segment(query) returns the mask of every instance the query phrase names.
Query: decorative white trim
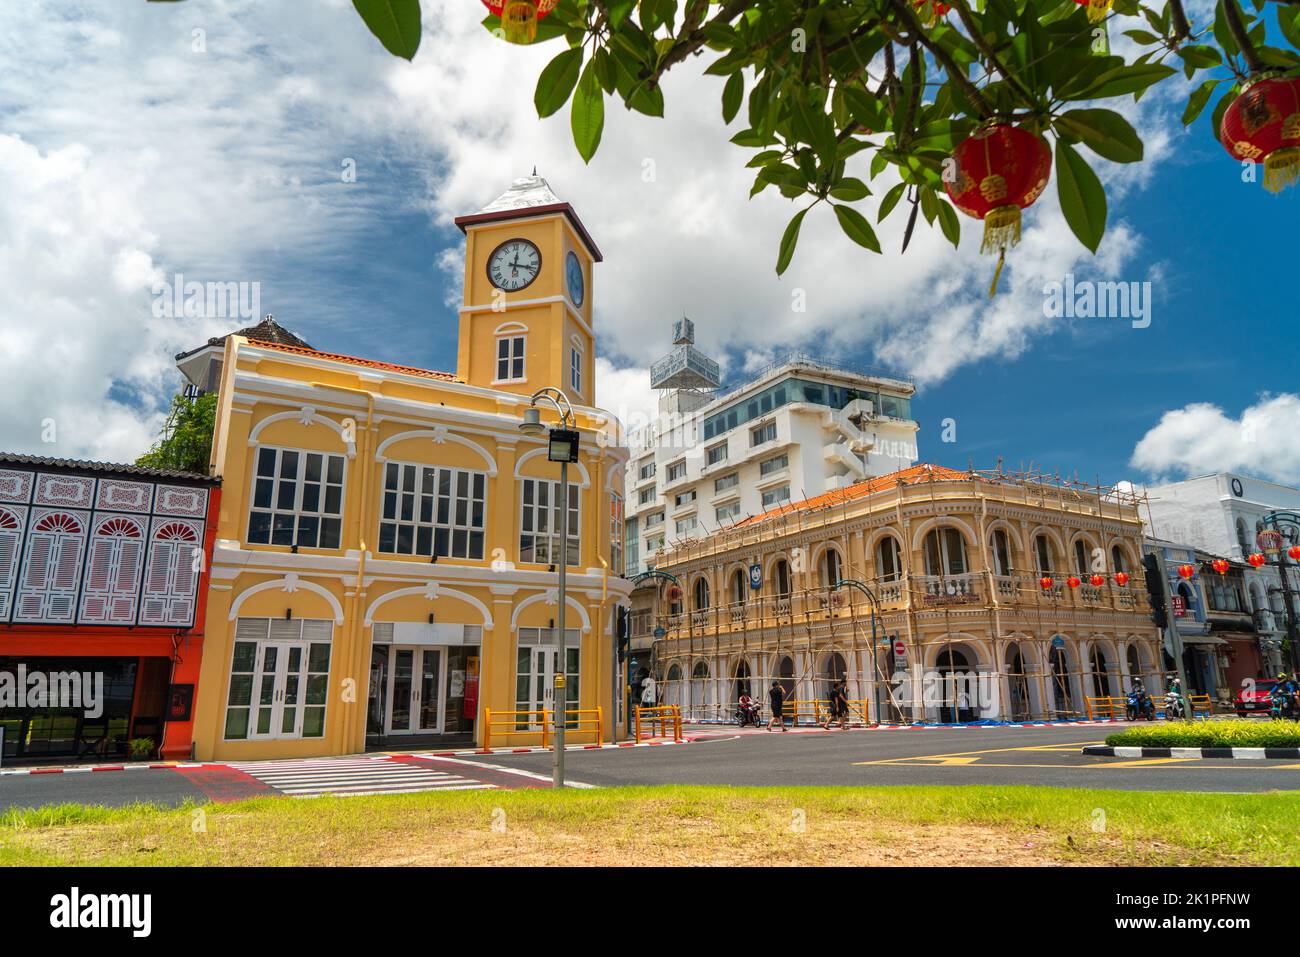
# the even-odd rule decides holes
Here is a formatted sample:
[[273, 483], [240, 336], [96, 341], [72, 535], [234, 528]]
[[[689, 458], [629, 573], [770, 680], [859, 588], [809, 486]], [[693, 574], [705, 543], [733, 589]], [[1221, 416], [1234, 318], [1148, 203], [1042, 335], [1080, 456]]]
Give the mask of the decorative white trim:
[[283, 577], [251, 586], [243, 591], [231, 604], [227, 620], [234, 621], [238, 616], [239, 610], [247, 599], [261, 592], [276, 589], [292, 594], [301, 589], [314, 593], [324, 598], [335, 614], [334, 624], [339, 625], [343, 624], [343, 612], [341, 604], [331, 592], [322, 586], [312, 581], [300, 579], [296, 573], [290, 572]]
[[304, 406], [296, 411], [287, 411], [273, 414], [261, 420], [250, 432], [248, 442], [249, 448], [259, 444], [259, 436], [266, 426], [278, 421], [295, 420], [304, 425], [321, 424], [331, 429], [339, 436], [347, 450], [348, 459], [355, 458], [356, 452], [355, 442], [343, 440], [344, 426], [320, 414], [311, 406]]
[[440, 582], [432, 581], [423, 586], [415, 586], [397, 589], [375, 599], [368, 608], [363, 619], [363, 625], [368, 628], [373, 624], [374, 614], [379, 607], [392, 599], [414, 595], [420, 595], [431, 601], [444, 597], [461, 600], [477, 609], [483, 617], [482, 625], [487, 628], [493, 628], [494, 621], [490, 611], [479, 599], [461, 590], [447, 587]]
[[436, 445], [442, 445], [449, 441], [466, 447], [478, 453], [484, 460], [487, 466], [487, 476], [495, 478], [497, 474], [497, 465], [495, 459], [484, 447], [469, 439], [450, 431], [447, 427], [439, 425], [428, 429], [412, 430], [395, 434], [382, 442], [378, 447], [375, 454], [375, 462], [380, 463], [387, 462], [386, 449], [395, 442], [418, 438], [428, 438]]
[[496, 327], [493, 333], [494, 336], [504, 336], [519, 333], [525, 334], [529, 331], [527, 326], [520, 322], [511, 320], [503, 323]]
[[[514, 478], [521, 479], [525, 477], [522, 473], [522, 467], [527, 461], [536, 456], [547, 454], [547, 447], [543, 446], [525, 453], [517, 458], [514, 473]], [[590, 476], [584, 464], [579, 461], [575, 463], [581, 477], [580, 489], [590, 489]], [[532, 478], [536, 476], [526, 476]]]
[[[512, 632], [517, 630], [517, 623], [522, 610], [542, 600], [549, 605], [558, 605], [558, 589], [553, 588], [533, 595], [516, 604], [511, 617], [510, 627]], [[570, 606], [578, 612], [583, 622], [582, 633], [589, 633], [591, 629], [591, 622], [585, 607], [571, 595], [566, 595], [566, 606]]]

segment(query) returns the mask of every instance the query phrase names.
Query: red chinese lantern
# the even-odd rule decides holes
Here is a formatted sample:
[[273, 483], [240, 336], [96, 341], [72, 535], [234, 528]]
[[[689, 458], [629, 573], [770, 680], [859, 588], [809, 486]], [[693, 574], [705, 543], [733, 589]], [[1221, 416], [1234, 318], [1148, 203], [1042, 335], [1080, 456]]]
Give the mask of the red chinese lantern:
[[939, 2], [931, 2], [928, 15], [926, 11], [926, 0], [913, 0], [915, 6], [922, 15], [921, 19], [924, 26], [931, 27], [940, 19], [944, 18], [951, 11], [951, 5]]
[[1181, 564], [1177, 570], [1179, 575], [1186, 580], [1191, 578], [1195, 573], [1195, 567], [1190, 564]]
[[1100, 574], [1093, 574], [1089, 580], [1091, 585], [1095, 587], [1101, 587], [1105, 582], [1105, 577]]
[[945, 175], [945, 187], [954, 205], [966, 215], [985, 221], [981, 252], [999, 257], [989, 296], [995, 294], [1007, 247], [1019, 243], [1021, 232], [1021, 210], [1035, 202], [1048, 183], [1051, 169], [1051, 152], [1041, 137], [1022, 128], [1005, 123], [995, 123], [981, 127], [954, 150], [955, 175]]
[[1048, 576], [1043, 576], [1039, 581], [1040, 587], [1044, 590], [1050, 590], [1053, 586], [1054, 582], [1052, 577]]
[[1253, 567], [1258, 568], [1265, 564], [1266, 560], [1265, 556], [1261, 553], [1256, 552], [1249, 555], [1247, 560]]
[[536, 38], [538, 21], [550, 13], [556, 5], [557, 0], [482, 0], [483, 4], [494, 14], [500, 18], [505, 39], [511, 43], [522, 44], [531, 44]]
[[1076, 576], [1069, 576], [1067, 579], [1067, 584], [1071, 589], [1075, 589], [1079, 587], [1081, 583], [1081, 579]]
[[1117, 572], [1114, 577], [1116, 584], [1122, 587], [1127, 585], [1131, 577], [1125, 572]]
[[1234, 158], [1264, 164], [1263, 187], [1275, 193], [1294, 185], [1300, 176], [1300, 78], [1265, 77], [1249, 83], [1240, 95], [1228, 107], [1221, 122], [1220, 140]]
[[1289, 558], [1296, 561], [1300, 561], [1300, 545], [1294, 545], [1289, 547], [1287, 553]]
[[1089, 21], [1096, 23], [1105, 19], [1109, 13], [1112, 6], [1112, 0], [1074, 0], [1078, 5], [1086, 7]]
[[1229, 567], [1229, 563], [1226, 559], [1218, 558], [1213, 560], [1212, 564], [1212, 568], [1221, 575], [1225, 574]]

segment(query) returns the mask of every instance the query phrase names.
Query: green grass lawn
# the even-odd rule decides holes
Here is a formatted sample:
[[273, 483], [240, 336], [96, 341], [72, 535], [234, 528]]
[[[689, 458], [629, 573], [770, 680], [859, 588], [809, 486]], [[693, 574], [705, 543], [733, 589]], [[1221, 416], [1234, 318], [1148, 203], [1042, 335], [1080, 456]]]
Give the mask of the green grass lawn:
[[1112, 746], [1166, 747], [1237, 747], [1241, 748], [1286, 747], [1300, 747], [1300, 722], [1292, 721], [1217, 720], [1192, 722], [1188, 721], [1142, 724], [1106, 736], [1106, 744]]
[[483, 791], [301, 800], [268, 797], [237, 803], [163, 809], [147, 806], [112, 809], [69, 805], [0, 815], [0, 865], [392, 865], [685, 864], [993, 865], [1300, 864], [1300, 794], [1233, 795], [1012, 787], [740, 788], [671, 786], [586, 790]]

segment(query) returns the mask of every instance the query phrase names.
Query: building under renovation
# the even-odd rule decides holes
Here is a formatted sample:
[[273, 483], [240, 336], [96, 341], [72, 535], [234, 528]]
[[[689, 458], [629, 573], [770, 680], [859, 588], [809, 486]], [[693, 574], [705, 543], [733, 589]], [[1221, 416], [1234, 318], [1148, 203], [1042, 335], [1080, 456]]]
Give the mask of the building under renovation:
[[959, 471], [932, 465], [919, 465], [771, 510], [708, 536], [674, 542], [634, 595], [633, 617], [653, 633], [651, 666], [664, 704], [679, 704], [692, 720], [727, 720], [742, 693], [762, 703], [773, 680], [782, 683], [800, 719], [815, 720], [833, 680], [844, 678], [858, 720], [1021, 720], [1085, 716], [1090, 696], [1121, 696], [1139, 675], [1152, 693], [1162, 687], [1159, 635], [1150, 618], [1142, 571], [1140, 500], [1130, 492], [1022, 473]]

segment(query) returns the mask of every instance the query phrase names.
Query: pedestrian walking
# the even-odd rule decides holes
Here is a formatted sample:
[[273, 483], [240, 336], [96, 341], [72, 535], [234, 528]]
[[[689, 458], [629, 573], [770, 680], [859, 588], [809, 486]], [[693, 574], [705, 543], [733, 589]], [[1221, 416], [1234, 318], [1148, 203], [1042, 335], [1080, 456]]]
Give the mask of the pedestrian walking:
[[787, 731], [784, 721], [783, 714], [785, 699], [785, 694], [784, 690], [778, 681], [773, 681], [769, 693], [769, 703], [772, 715], [768, 725], [767, 731], [771, 731], [774, 724], [783, 732]]

